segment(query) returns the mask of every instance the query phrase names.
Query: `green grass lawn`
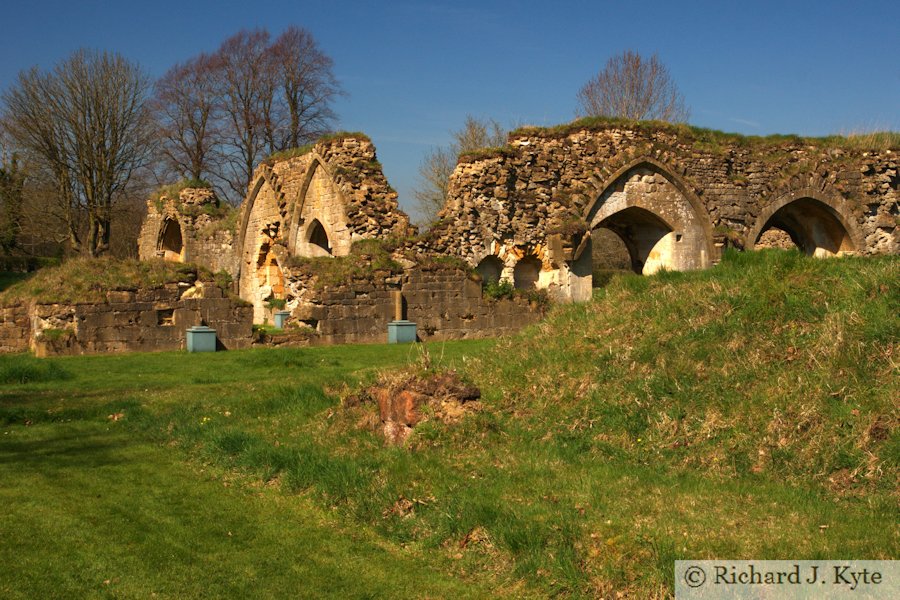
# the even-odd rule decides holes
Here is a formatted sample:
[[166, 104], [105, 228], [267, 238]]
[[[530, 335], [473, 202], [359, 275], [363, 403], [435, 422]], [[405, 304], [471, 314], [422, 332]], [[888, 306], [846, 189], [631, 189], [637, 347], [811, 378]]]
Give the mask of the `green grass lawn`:
[[373, 405], [342, 407], [340, 399], [386, 370], [421, 365], [421, 350], [407, 345], [254, 350], [201, 355], [174, 353], [36, 359], [22, 355], [0, 357], [0, 560], [0, 596], [231, 597], [616, 597], [665, 597], [673, 592], [673, 561], [682, 558], [895, 558], [900, 552], [898, 389], [896, 350], [900, 331], [898, 259], [813, 261], [790, 253], [734, 257], [704, 273], [614, 278], [586, 305], [555, 308], [545, 322], [512, 339], [429, 345], [431, 361], [459, 369], [485, 393], [481, 408], [452, 426], [430, 420], [417, 427], [403, 447], [386, 447], [378, 434]]

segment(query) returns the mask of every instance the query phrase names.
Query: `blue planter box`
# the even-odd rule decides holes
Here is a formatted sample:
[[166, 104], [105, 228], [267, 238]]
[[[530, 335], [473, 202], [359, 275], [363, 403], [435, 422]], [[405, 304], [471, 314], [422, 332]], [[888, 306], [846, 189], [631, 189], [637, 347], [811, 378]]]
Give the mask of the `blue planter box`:
[[194, 326], [188, 329], [187, 328], [186, 339], [187, 352], [216, 352], [216, 330], [206, 326]]
[[283, 329], [286, 321], [290, 316], [290, 311], [276, 311], [274, 314], [274, 325], [276, 328]]
[[416, 323], [410, 321], [402, 320], [400, 321], [393, 321], [388, 323], [388, 344], [411, 343], [416, 342]]

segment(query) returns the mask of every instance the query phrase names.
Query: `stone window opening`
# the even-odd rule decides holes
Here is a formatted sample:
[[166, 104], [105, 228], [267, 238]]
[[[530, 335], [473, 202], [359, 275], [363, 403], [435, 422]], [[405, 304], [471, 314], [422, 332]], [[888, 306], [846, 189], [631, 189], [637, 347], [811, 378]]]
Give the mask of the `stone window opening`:
[[168, 309], [157, 309], [157, 326], [174, 326], [174, 311], [173, 307]]
[[160, 241], [159, 250], [164, 260], [174, 262], [183, 262], [183, 242], [180, 225], [176, 219], [167, 218], [164, 222]]
[[308, 238], [309, 243], [320, 248], [329, 255], [332, 255], [332, 248], [326, 231], [324, 227], [318, 219], [314, 219], [310, 225], [309, 229]]
[[518, 261], [514, 268], [514, 286], [516, 289], [527, 290], [537, 289], [542, 263], [537, 257], [531, 255], [524, 257]]
[[503, 262], [495, 255], [489, 255], [480, 261], [476, 268], [476, 272], [478, 273], [482, 280], [483, 285], [499, 283], [501, 278], [504, 266]]

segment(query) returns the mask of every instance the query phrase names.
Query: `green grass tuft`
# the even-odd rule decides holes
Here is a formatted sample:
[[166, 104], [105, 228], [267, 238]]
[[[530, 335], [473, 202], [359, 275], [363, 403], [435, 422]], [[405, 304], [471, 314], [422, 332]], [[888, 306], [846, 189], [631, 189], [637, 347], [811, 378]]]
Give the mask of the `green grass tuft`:
[[9, 306], [33, 300], [44, 303], [104, 302], [107, 290], [134, 290], [139, 288], [156, 287], [166, 283], [195, 281], [199, 274], [198, 267], [188, 264], [159, 261], [140, 261], [133, 259], [117, 259], [105, 257], [92, 259], [84, 258], [70, 259], [59, 266], [42, 269], [29, 278], [12, 285], [0, 293], [0, 306]]

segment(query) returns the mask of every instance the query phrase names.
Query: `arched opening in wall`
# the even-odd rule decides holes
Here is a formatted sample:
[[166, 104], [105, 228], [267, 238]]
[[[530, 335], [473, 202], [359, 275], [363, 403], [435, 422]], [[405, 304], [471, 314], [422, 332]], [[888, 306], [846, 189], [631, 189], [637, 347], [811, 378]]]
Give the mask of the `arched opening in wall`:
[[160, 239], [160, 244], [159, 249], [164, 260], [175, 262], [183, 262], [183, 242], [180, 225], [176, 219], [166, 219], [163, 225], [163, 230]]
[[592, 287], [603, 287], [614, 275], [626, 272], [632, 272], [632, 263], [631, 254], [623, 239], [615, 232], [604, 227], [598, 227], [591, 232]]
[[766, 243], [765, 235], [774, 230], [782, 230], [791, 240], [804, 254], [817, 257], [826, 257], [856, 252], [856, 248], [847, 230], [838, 214], [834, 209], [822, 202], [811, 198], [800, 198], [789, 203], [777, 210], [764, 224], [758, 237], [754, 242], [754, 248], [762, 247], [759, 242]]
[[716, 250], [712, 243], [712, 232], [705, 209], [690, 184], [668, 170], [666, 166], [646, 157], [629, 166], [625, 166], [610, 177], [596, 200], [588, 205], [585, 216], [593, 232], [599, 228], [609, 229], [620, 238], [628, 251], [630, 269], [641, 274], [650, 274], [662, 268], [679, 271], [708, 267]]
[[533, 256], [525, 256], [517, 262], [514, 268], [514, 287], [517, 289], [527, 290], [536, 289], [541, 269], [541, 261]]
[[502, 261], [495, 255], [489, 255], [479, 262], [475, 270], [481, 277], [483, 284], [494, 284], [499, 282], [501, 277], [504, 265]]
[[323, 225], [316, 219], [314, 219], [311, 224], [308, 231], [308, 241], [310, 245], [319, 249], [328, 255], [332, 255], [332, 250], [327, 233]]
[[770, 227], [761, 234], [755, 245], [755, 249], [778, 249], [785, 250], [798, 249], [797, 243], [791, 238], [790, 234], [782, 229], [775, 227]]
[[284, 275], [275, 255], [273, 252], [269, 243], [263, 243], [260, 248], [257, 261], [257, 281], [259, 288], [259, 297], [264, 300], [286, 300], [286, 295], [285, 280]]
[[[632, 206], [611, 215], [599, 223], [598, 229], [607, 229], [621, 240], [620, 252], [622, 245], [628, 254], [627, 268], [638, 274], [651, 274], [662, 268], [672, 268], [673, 256], [682, 237], [677, 233], [661, 218], [648, 210]], [[623, 263], [623, 256], [618, 255], [619, 264]]]

